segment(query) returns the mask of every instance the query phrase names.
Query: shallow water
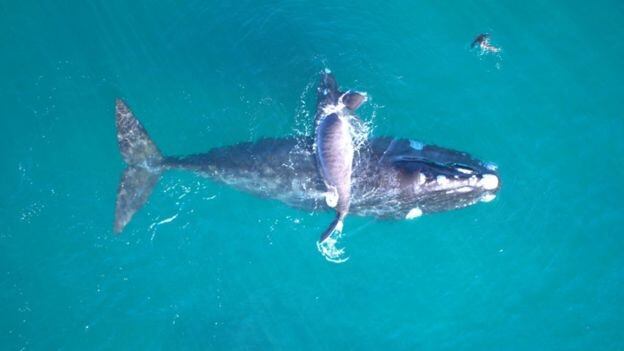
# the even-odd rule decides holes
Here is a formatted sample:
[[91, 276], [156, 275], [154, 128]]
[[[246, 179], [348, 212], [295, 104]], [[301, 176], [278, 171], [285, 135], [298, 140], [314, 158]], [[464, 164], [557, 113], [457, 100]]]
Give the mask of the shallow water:
[[[624, 76], [624, 6], [618, 1], [490, 3], [485, 2], [402, 4], [369, 1], [322, 4], [300, 1], [273, 2], [130, 1], [42, 3], [14, 1], [0, 4], [0, 76], [2, 181], [0, 185], [0, 343], [1, 349], [281, 349], [338, 350], [342, 349], [623, 350], [624, 197], [624, 98], [621, 86]], [[406, 137], [461, 150], [498, 164], [504, 186], [494, 202], [408, 221], [379, 221], [349, 216], [341, 243], [350, 259], [341, 265], [328, 262], [318, 252], [314, 242], [332, 218], [332, 213], [310, 214], [274, 201], [256, 198], [183, 171], [166, 173], [146, 205], [119, 237], [112, 233], [115, 193], [123, 165], [115, 139], [114, 98], [124, 97], [165, 154], [186, 154], [265, 137], [309, 133], [314, 112], [314, 90], [320, 70], [330, 66], [343, 87], [368, 91], [370, 100], [359, 114], [373, 125], [372, 135]], [[481, 55], [468, 47], [474, 36], [487, 30], [500, 55]]]

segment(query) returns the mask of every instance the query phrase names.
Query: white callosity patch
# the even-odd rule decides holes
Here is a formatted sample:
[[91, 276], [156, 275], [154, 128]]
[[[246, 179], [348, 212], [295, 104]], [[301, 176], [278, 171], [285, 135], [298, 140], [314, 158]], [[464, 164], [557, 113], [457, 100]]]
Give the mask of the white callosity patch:
[[490, 162], [487, 162], [485, 165], [486, 168], [492, 171], [496, 171], [498, 168], [499, 167], [495, 164]]
[[421, 173], [419, 173], [417, 177], [417, 184], [420, 185], [424, 185], [427, 179], [425, 174]]
[[420, 172], [419, 172], [414, 182], [413, 183], [413, 190], [415, 193], [419, 193], [422, 189], [425, 184], [427, 179], [426, 175]]
[[457, 167], [456, 170], [462, 173], [467, 174], [471, 174], [474, 172], [470, 169], [461, 167]]
[[483, 189], [488, 190], [493, 190], [497, 188], [499, 184], [499, 180], [497, 176], [493, 174], [485, 174], [479, 182], [478, 185], [482, 187]]
[[409, 219], [408, 220], [416, 218], [422, 216], [423, 212], [419, 207], [415, 207], [415, 208], [410, 209], [410, 211], [406, 214], [405, 219]]
[[410, 146], [413, 149], [419, 151], [423, 149], [424, 148], [424, 144], [418, 141], [413, 140], [409, 140]]
[[478, 182], [478, 178], [474, 175], [470, 177], [468, 182], [470, 186], [476, 186]]
[[447, 177], [443, 175], [438, 175], [436, 178], [436, 182], [441, 186], [447, 185], [449, 181]]
[[485, 193], [480, 199], [480, 201], [485, 202], [489, 202], [495, 199], [496, 197], [496, 195], [491, 193]]

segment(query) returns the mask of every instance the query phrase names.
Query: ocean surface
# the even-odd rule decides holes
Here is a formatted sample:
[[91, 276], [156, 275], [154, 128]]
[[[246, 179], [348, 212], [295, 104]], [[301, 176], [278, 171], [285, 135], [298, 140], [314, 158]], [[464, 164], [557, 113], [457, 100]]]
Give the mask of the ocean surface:
[[[113, 1], [3, 1], [0, 5], [0, 170], [0, 350], [624, 350], [624, 17], [622, 1], [413, 2], [371, 1]], [[185, 171], [165, 172], [149, 200], [120, 236], [113, 233], [115, 194], [124, 165], [117, 145], [114, 118], [115, 97], [126, 100], [165, 155], [183, 155], [262, 138], [311, 134], [318, 72], [330, 67], [343, 87], [367, 91], [370, 99], [358, 114], [373, 127], [372, 136], [399, 136], [464, 151], [498, 165], [503, 185], [495, 201], [407, 221], [383, 221], [350, 215], [340, 245], [345, 251], [343, 264], [330, 263], [318, 252], [315, 241], [334, 215], [293, 209], [277, 201], [258, 198]], [[489, 54], [469, 47], [474, 37], [489, 32], [491, 43], [503, 51]]]

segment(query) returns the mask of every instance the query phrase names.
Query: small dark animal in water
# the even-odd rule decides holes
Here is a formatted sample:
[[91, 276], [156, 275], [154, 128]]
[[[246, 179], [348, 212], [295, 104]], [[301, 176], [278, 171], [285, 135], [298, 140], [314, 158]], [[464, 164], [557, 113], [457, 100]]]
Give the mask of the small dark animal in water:
[[471, 48], [476, 48], [474, 47], [479, 46], [483, 43], [487, 41], [488, 41], [489, 35], [488, 33], [481, 33], [483, 34], [479, 34], [473, 41], [471, 45]]
[[490, 35], [487, 33], [484, 33], [480, 34], [475, 38], [471, 44], [471, 48], [474, 48], [479, 47], [482, 51], [482, 53], [488, 52], [497, 53], [501, 51], [502, 50], [498, 47], [491, 45], [490, 40]]

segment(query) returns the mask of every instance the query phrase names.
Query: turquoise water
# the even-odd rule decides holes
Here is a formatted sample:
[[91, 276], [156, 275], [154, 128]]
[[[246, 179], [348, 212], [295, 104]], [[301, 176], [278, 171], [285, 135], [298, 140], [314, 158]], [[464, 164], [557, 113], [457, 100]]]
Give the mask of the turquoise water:
[[[385, 2], [314, 2], [84, 1], [53, 3], [12, 1], [0, 4], [0, 76], [2, 181], [0, 188], [0, 349], [6, 350], [162, 349], [265, 350], [619, 350], [624, 349], [624, 204], [624, 97], [621, 84], [624, 79], [624, 6], [618, 1], [486, 2], [430, 2], [418, 4]], [[316, 251], [315, 240], [332, 218], [332, 213], [312, 214], [249, 195], [182, 171], [166, 173], [148, 202], [119, 237], [112, 233], [115, 195], [123, 165], [115, 139], [114, 98], [124, 97], [165, 154], [186, 154], [265, 137], [310, 133], [318, 71], [331, 67], [343, 87], [367, 90], [371, 99], [359, 114], [374, 126], [373, 135], [407, 137], [465, 151], [498, 164], [504, 186], [494, 202], [408, 221], [379, 221], [349, 216], [342, 244], [350, 260], [342, 264], [329, 263]], [[501, 55], [481, 55], [468, 49], [475, 35], [488, 31]]]

